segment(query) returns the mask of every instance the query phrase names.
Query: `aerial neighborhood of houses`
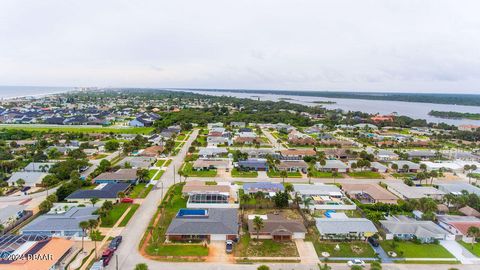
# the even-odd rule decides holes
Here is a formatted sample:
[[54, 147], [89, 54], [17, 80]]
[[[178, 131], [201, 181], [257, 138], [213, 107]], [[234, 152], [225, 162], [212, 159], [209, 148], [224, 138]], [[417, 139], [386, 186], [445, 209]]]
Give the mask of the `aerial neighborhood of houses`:
[[[423, 124], [418, 121], [397, 121], [398, 115], [366, 115], [327, 110], [320, 106], [310, 107], [287, 103], [238, 100], [234, 98], [206, 96], [165, 91], [131, 93], [126, 90], [107, 90], [94, 93], [80, 92], [0, 101], [0, 251], [0, 269], [128, 269], [140, 257], [156, 262], [176, 262], [238, 264], [264, 264], [287, 263], [317, 266], [328, 263], [357, 267], [375, 261], [386, 264], [405, 263], [480, 265], [480, 188], [476, 181], [480, 178], [480, 155], [478, 137], [466, 135], [479, 131]], [[14, 256], [27, 254], [47, 258], [36, 261]]]

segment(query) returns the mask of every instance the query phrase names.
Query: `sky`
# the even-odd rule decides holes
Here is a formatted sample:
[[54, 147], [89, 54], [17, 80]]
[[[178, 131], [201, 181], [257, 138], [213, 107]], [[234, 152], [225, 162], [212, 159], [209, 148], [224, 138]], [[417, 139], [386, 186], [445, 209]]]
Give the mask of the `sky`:
[[480, 1], [442, 0], [380, 0], [376, 1], [360, 0], [243, 0], [239, 1], [217, 0], [157, 0], [151, 1], [93, 0], [72, 1], [66, 0], [0, 0], [0, 85], [31, 85], [54, 86], [221, 88], [375, 91], [480, 93]]

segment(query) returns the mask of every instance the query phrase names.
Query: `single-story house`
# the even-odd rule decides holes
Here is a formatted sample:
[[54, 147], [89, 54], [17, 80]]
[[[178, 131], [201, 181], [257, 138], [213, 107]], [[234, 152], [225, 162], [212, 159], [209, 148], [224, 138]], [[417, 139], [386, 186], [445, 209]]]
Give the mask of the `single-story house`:
[[233, 186], [229, 184], [225, 184], [219, 183], [216, 185], [207, 185], [202, 181], [188, 181], [182, 189], [182, 194], [187, 197], [188, 195], [187, 208], [238, 208], [239, 206], [237, 192], [236, 186]]
[[164, 147], [160, 145], [155, 145], [145, 148], [139, 155], [139, 156], [146, 157], [156, 157], [160, 155], [164, 150]]
[[399, 157], [398, 154], [397, 154], [392, 151], [387, 150], [383, 149], [373, 150], [369, 151], [367, 149], [367, 153], [371, 153], [374, 154], [376, 159], [380, 161], [387, 161], [398, 160]]
[[257, 238], [257, 233], [254, 226], [253, 219], [257, 216], [261, 218], [263, 223], [263, 227], [259, 230], [258, 235], [258, 239], [271, 239], [279, 241], [286, 240], [300, 239], [304, 239], [306, 234], [307, 230], [302, 221], [303, 220], [298, 220], [288, 219], [280, 214], [268, 214], [266, 215], [248, 215], [248, 228], [251, 238]]
[[247, 153], [249, 158], [265, 158], [269, 155], [273, 158], [278, 159], [280, 158], [280, 154], [277, 153], [270, 149], [241, 149], [240, 151], [243, 153]]
[[208, 122], [207, 127], [209, 130], [215, 128], [219, 128], [220, 126], [220, 128], [224, 126], [223, 123], [219, 122], [215, 122], [217, 123], [209, 123]]
[[326, 172], [334, 172], [345, 173], [349, 171], [349, 167], [346, 164], [339, 160], [325, 160], [325, 165], [321, 165], [318, 161], [315, 165], [316, 170]]
[[238, 128], [242, 128], [246, 127], [246, 123], [244, 122], [231, 122], [230, 125], [232, 127]]
[[295, 172], [301, 172], [306, 173], [308, 168], [308, 164], [305, 161], [301, 160], [281, 160], [279, 164], [276, 166], [278, 170], [282, 171]]
[[225, 159], [197, 159], [193, 164], [193, 169], [195, 170], [199, 170], [218, 169], [225, 169], [230, 167], [229, 161]]
[[109, 201], [116, 202], [118, 199], [118, 194], [121, 192], [125, 193], [131, 185], [128, 183], [103, 183], [94, 188], [95, 189], [77, 190], [65, 198], [69, 202], [76, 202], [89, 203], [91, 198], [96, 198], [102, 201]]
[[477, 187], [467, 183], [451, 183], [447, 184], [438, 184], [438, 189], [446, 193], [449, 193], [455, 195], [462, 195], [464, 190], [465, 191], [470, 194], [475, 194], [479, 196], [480, 196], [480, 188]]
[[397, 216], [386, 220], [381, 220], [380, 223], [386, 234], [386, 240], [391, 240], [395, 237], [405, 240], [411, 240], [415, 238], [419, 240], [424, 243], [430, 243], [436, 240], [444, 240], [448, 238], [449, 233], [431, 221], [425, 221], [413, 219], [405, 216]]
[[439, 170], [455, 172], [462, 172], [464, 169], [464, 164], [457, 162], [444, 161], [438, 162], [422, 161], [421, 164], [425, 164], [427, 172], [428, 171]]
[[265, 159], [258, 159], [248, 158], [250, 159], [242, 160], [238, 161], [237, 164], [238, 167], [244, 169], [248, 170], [261, 171], [268, 171], [268, 167], [267, 160]]
[[399, 161], [391, 161], [390, 169], [391, 167], [393, 170], [392, 165], [395, 164], [396, 164], [398, 168], [396, 171], [399, 172], [411, 172], [415, 173], [420, 170], [420, 164], [409, 161], [401, 160], [397, 160]]
[[329, 210], [356, 210], [356, 205], [335, 185], [324, 184], [320, 183], [315, 184], [293, 184], [294, 191], [303, 198], [309, 197], [312, 199], [311, 203], [313, 204], [306, 206], [301, 203], [301, 207], [310, 209]]
[[243, 189], [246, 194], [254, 194], [260, 191], [271, 196], [276, 195], [274, 194], [278, 192], [282, 192], [286, 189], [284, 187], [281, 183], [263, 182], [258, 182], [254, 183], [244, 183], [243, 185]]
[[127, 156], [119, 162], [119, 165], [124, 168], [127, 163], [133, 168], [149, 168], [155, 161], [156, 163], [156, 158], [152, 157], [142, 156]]
[[363, 184], [359, 183], [353, 183], [351, 184], [342, 184], [342, 188], [349, 196], [354, 198], [365, 204], [383, 203], [392, 204], [396, 204], [399, 198], [377, 184], [371, 183], [367, 183]]
[[417, 158], [423, 160], [427, 160], [431, 158], [435, 158], [436, 157], [436, 153], [434, 151], [424, 150], [413, 150], [415, 151], [411, 151], [407, 152], [408, 157], [409, 159], [413, 159]]
[[419, 199], [425, 197], [429, 197], [438, 200], [440, 200], [446, 193], [433, 187], [427, 186], [409, 186], [403, 183], [399, 182], [390, 182], [386, 184], [389, 191], [402, 199]]
[[388, 167], [382, 164], [383, 163], [375, 162], [371, 162], [371, 166], [370, 166], [372, 171], [382, 173], [386, 173], [388, 171]]
[[87, 236], [79, 225], [81, 221], [87, 221], [92, 219], [96, 220], [100, 216], [93, 214], [99, 207], [92, 207], [88, 206], [86, 207], [73, 207], [65, 212], [61, 212], [54, 214], [46, 214], [39, 216], [20, 230], [20, 234], [37, 234], [50, 236], [67, 237], [78, 237]]
[[93, 179], [94, 182], [98, 184], [105, 183], [124, 183], [135, 184], [137, 181], [137, 169], [119, 169], [118, 171], [114, 172], [106, 172], [102, 173]]
[[203, 158], [207, 158], [220, 157], [220, 156], [228, 154], [228, 150], [226, 148], [220, 147], [208, 147], [204, 148], [201, 148], [199, 151], [199, 157]]
[[52, 166], [56, 164], [55, 163], [45, 162], [30, 162], [27, 166], [23, 168], [23, 171], [28, 172], [41, 172], [45, 173], [49, 171]]
[[371, 221], [365, 218], [315, 218], [317, 228], [319, 232], [321, 239], [358, 239], [363, 240], [377, 233], [377, 229]]
[[229, 208], [225, 209], [217, 208], [212, 208], [210, 209], [180, 209], [176, 216], [172, 221], [166, 231], [166, 236], [169, 241], [187, 241], [194, 240], [219, 241], [234, 240], [238, 238], [239, 232], [239, 228], [238, 209], [233, 209]]
[[479, 212], [473, 208], [467, 205], [467, 206], [460, 208], [459, 211], [460, 212], [465, 215], [467, 216], [471, 216], [475, 217], [480, 218], [480, 212]]
[[41, 172], [14, 172], [10, 178], [6, 181], [12, 186], [17, 186], [16, 182], [20, 179], [22, 179], [26, 182], [22, 185], [25, 187], [36, 187], [41, 186], [41, 183], [44, 177], [48, 175], [47, 173]]
[[1, 230], [0, 229], [0, 233], [1, 235], [4, 229], [10, 229], [16, 226], [20, 221], [26, 214], [27, 212], [26, 210], [27, 206], [25, 205], [8, 205], [0, 207], [0, 225], [2, 225], [3, 230]]
[[468, 236], [468, 229], [471, 227], [476, 227], [480, 229], [480, 219], [476, 217], [470, 216], [445, 215], [444, 215], [437, 215], [437, 221], [440, 226], [452, 234], [456, 236], [456, 240], [463, 240], [464, 242], [471, 243], [472, 240], [474, 240], [473, 238]]
[[280, 153], [280, 159], [285, 160], [303, 160], [304, 157], [309, 156], [314, 156], [316, 155], [316, 151], [312, 149], [289, 149], [285, 150], [281, 150]]

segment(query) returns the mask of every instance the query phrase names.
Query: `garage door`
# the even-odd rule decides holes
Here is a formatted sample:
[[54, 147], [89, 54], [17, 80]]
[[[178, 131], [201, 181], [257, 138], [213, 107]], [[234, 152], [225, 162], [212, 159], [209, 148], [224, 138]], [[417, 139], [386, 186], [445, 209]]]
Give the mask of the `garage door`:
[[212, 236], [211, 234], [210, 240], [213, 241], [225, 241], [226, 239], [226, 235], [222, 234], [213, 234]]

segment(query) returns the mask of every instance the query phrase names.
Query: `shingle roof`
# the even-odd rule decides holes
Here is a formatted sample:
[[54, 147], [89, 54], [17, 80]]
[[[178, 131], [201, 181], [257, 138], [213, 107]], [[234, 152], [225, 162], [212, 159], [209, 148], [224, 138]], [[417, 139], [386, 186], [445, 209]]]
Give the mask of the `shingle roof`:
[[213, 208], [208, 210], [208, 217], [204, 218], [189, 218], [191, 217], [174, 218], [168, 228], [166, 234], [169, 235], [184, 235], [197, 234], [201, 235], [216, 234], [238, 234], [238, 209], [215, 209]]
[[92, 198], [107, 199], [116, 199], [119, 192], [123, 192], [131, 185], [127, 183], [109, 183], [107, 184], [101, 184], [103, 185], [100, 189], [84, 190], [78, 190], [71, 194], [66, 198], [67, 200], [76, 199], [88, 199]]
[[22, 178], [25, 182], [24, 186], [33, 186], [36, 184], [41, 183], [41, 182], [46, 175], [47, 177], [47, 173], [39, 172], [14, 172], [8, 181], [11, 184], [15, 184], [16, 186], [16, 181]]
[[94, 177], [94, 181], [103, 180], [117, 180], [122, 181], [120, 180], [127, 181], [136, 180], [137, 178], [136, 174], [138, 170], [134, 169], [121, 169], [115, 172], [106, 172], [99, 175], [95, 178]]
[[274, 191], [274, 192], [278, 191], [282, 191], [284, 190], [284, 186], [280, 183], [262, 182], [259, 182], [255, 183], [244, 183], [243, 185], [243, 189], [247, 191], [255, 191], [259, 190], [266, 191]]
[[408, 219], [400, 220], [396, 219], [394, 220], [385, 220], [380, 222], [385, 229], [390, 233], [397, 234], [412, 234], [418, 237], [436, 237], [440, 235], [444, 235], [448, 233], [440, 227], [434, 223], [430, 221], [420, 221], [412, 219]]
[[[276, 215], [268, 214], [266, 220], [263, 220], [263, 224], [264, 226], [260, 229], [259, 233], [266, 233], [274, 235], [291, 235], [294, 233], [303, 233], [307, 231], [307, 230], [301, 220], [293, 220], [287, 219], [280, 215]], [[248, 227], [250, 232], [255, 232], [253, 221], [253, 219], [248, 219]]]

